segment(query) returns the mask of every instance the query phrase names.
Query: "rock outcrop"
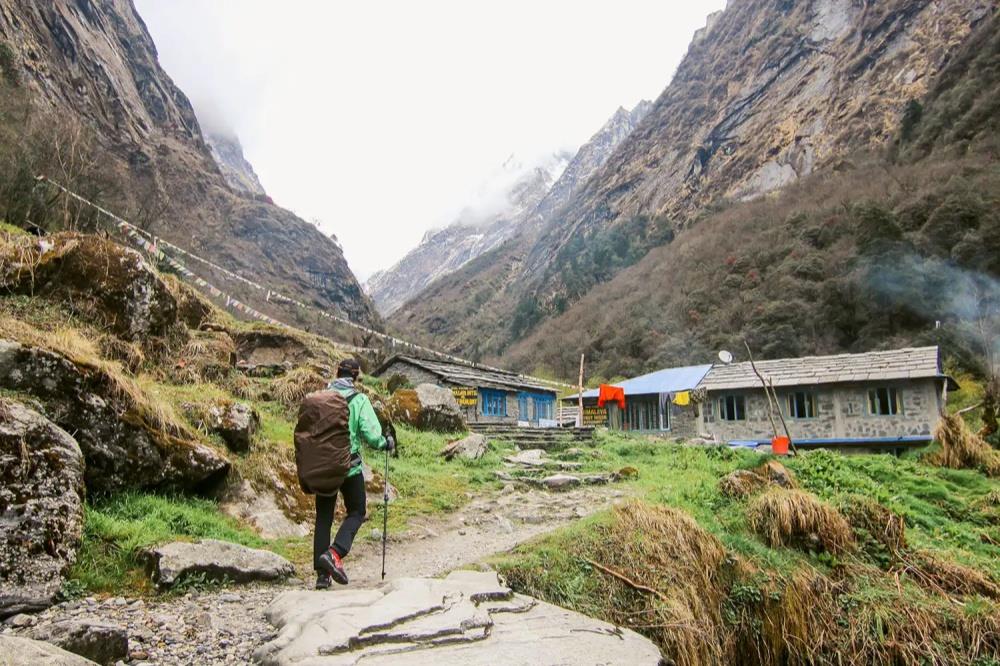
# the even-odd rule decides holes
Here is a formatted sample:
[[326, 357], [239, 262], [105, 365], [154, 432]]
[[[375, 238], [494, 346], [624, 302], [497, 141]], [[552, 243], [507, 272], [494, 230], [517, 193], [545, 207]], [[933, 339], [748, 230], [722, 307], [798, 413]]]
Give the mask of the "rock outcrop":
[[[272, 489], [257, 489], [248, 481], [244, 480], [225, 492], [220, 501], [220, 510], [228, 515], [254, 527], [263, 538], [272, 539], [303, 537], [308, 535], [311, 528], [306, 524], [297, 522], [286, 513]], [[292, 487], [291, 492], [295, 492], [296, 487]], [[283, 496], [287, 498], [287, 492]]]
[[97, 493], [133, 488], [152, 488], [197, 490], [210, 488], [223, 479], [229, 469], [229, 462], [223, 454], [197, 440], [184, 424], [169, 422], [157, 409], [152, 399], [130, 379], [116, 374], [95, 361], [82, 359], [75, 361], [58, 353], [0, 339], [0, 388], [26, 393], [41, 401], [49, 418], [66, 431], [73, 432], [86, 460], [85, 478], [88, 491]]
[[23, 612], [37, 611], [54, 603], [65, 573], [74, 562], [82, 535], [84, 483], [84, 460], [79, 445], [69, 434], [36, 412], [13, 400], [0, 399], [0, 618]]
[[191, 405], [189, 411], [197, 424], [209, 431], [220, 436], [230, 450], [237, 453], [244, 453], [249, 452], [254, 435], [260, 427], [260, 416], [248, 403], [225, 401], [218, 401], [208, 405]]
[[18, 238], [9, 240], [22, 246], [18, 261], [11, 262], [0, 275], [0, 285], [13, 292], [57, 301], [85, 319], [100, 325], [124, 340], [137, 341], [166, 334], [177, 321], [177, 304], [171, 291], [139, 253], [97, 236], [71, 233], [60, 233], [40, 239]]
[[433, 430], [443, 432], [460, 432], [466, 429], [462, 414], [454, 395], [449, 389], [431, 384], [422, 384], [413, 389], [402, 389], [393, 394], [388, 405], [389, 416], [393, 422], [404, 423], [423, 430]]
[[440, 666], [489, 663], [496, 666], [532, 664], [619, 665], [660, 664], [660, 652], [654, 644], [638, 634], [513, 592], [501, 583], [495, 573], [460, 571], [441, 579], [402, 578], [379, 590], [349, 590], [336, 594], [317, 592], [289, 592], [280, 596], [267, 610], [268, 619], [279, 629], [279, 636], [256, 651], [255, 658], [265, 666], [363, 664], [384, 665], [401, 663]]
[[0, 666], [21, 666], [39, 664], [47, 666], [96, 666], [95, 662], [67, 651], [50, 643], [17, 636], [0, 634]]
[[277, 581], [290, 577], [294, 572], [294, 567], [288, 560], [270, 551], [255, 549], [233, 543], [209, 539], [205, 539], [195, 543], [175, 542], [153, 548], [149, 554], [149, 566], [154, 583], [162, 587], [168, 587], [189, 576], [203, 576], [209, 580], [228, 580], [238, 584], [256, 581]]

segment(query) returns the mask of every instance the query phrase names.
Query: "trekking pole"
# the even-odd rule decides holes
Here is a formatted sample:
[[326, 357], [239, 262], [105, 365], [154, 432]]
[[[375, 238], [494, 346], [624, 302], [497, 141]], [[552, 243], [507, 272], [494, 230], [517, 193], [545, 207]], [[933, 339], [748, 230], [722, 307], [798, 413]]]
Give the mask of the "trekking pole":
[[386, 556], [387, 534], [388, 501], [389, 499], [388, 488], [389, 466], [389, 447], [387, 446], [385, 452], [385, 468], [384, 481], [383, 504], [383, 519], [382, 542], [382, 568], [381, 577], [384, 581], [386, 574], [385, 566]]

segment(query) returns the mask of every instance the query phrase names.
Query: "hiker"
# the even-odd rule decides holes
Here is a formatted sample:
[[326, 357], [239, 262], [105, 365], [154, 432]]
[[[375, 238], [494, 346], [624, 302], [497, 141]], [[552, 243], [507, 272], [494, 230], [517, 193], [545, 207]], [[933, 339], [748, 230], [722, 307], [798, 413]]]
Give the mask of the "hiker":
[[[333, 581], [345, 586], [349, 581], [341, 560], [350, 552], [353, 541], [366, 516], [366, 494], [361, 455], [362, 441], [374, 449], [395, 452], [395, 439], [392, 433], [385, 437], [369, 398], [355, 389], [354, 384], [360, 372], [360, 365], [355, 359], [347, 359], [338, 364], [336, 380], [328, 386], [328, 390], [308, 395], [302, 405], [295, 435], [296, 459], [303, 491], [316, 494], [316, 516], [313, 547], [314, 567], [317, 572], [316, 589], [328, 589]], [[347, 514], [331, 545], [330, 539], [338, 491], [342, 495]]]

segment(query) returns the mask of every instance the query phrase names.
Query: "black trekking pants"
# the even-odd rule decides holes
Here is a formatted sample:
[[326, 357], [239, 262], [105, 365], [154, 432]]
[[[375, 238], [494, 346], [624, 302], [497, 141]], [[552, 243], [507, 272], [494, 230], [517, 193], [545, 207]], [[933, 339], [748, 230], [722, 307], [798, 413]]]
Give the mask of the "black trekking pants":
[[[345, 557], [350, 551], [357, 532], [365, 520], [366, 512], [366, 495], [364, 477], [361, 473], [346, 478], [339, 491], [345, 505], [347, 515], [337, 532], [332, 547], [341, 557]], [[316, 495], [316, 518], [314, 536], [314, 568], [320, 571], [319, 558], [331, 545], [330, 538], [336, 503], [336, 496], [322, 496]]]

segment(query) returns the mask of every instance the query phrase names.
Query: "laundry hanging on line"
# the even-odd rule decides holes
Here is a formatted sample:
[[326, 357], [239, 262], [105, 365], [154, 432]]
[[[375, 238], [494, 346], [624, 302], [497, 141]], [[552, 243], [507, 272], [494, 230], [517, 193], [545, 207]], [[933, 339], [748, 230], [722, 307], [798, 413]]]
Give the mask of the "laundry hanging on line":
[[617, 404], [620, 409], [625, 409], [625, 396], [624, 389], [620, 387], [602, 384], [599, 388], [598, 407], [603, 407], [609, 402]]

